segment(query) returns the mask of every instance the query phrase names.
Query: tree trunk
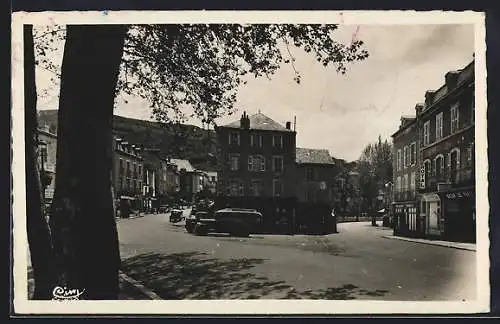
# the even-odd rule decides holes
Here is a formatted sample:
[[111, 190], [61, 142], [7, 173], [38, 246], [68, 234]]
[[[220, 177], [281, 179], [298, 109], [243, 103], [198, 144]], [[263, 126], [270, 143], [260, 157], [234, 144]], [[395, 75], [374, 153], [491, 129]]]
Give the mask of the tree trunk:
[[122, 55], [126, 26], [102, 25], [88, 26], [68, 26], [62, 66], [61, 86], [58, 117], [58, 138], [55, 193], [51, 221], [55, 248], [63, 273], [60, 279], [68, 289], [78, 289], [85, 292], [79, 298], [97, 300], [118, 298], [118, 275], [120, 260], [117, 230], [115, 220], [114, 194], [112, 188], [112, 127], [114, 95]]
[[52, 267], [53, 253], [48, 225], [43, 212], [43, 203], [40, 174], [38, 169], [37, 156], [38, 139], [37, 126], [37, 99], [35, 77], [35, 61], [32, 25], [24, 25], [24, 87], [25, 109], [25, 161], [26, 183], [27, 233], [30, 252], [31, 262], [35, 284], [33, 299], [42, 300], [52, 299], [51, 293], [53, 282], [53, 271]]

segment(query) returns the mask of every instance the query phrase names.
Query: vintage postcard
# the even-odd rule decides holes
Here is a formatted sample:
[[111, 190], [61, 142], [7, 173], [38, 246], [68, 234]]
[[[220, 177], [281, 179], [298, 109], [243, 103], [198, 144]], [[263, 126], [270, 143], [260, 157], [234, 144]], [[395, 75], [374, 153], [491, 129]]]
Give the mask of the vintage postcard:
[[490, 310], [486, 112], [485, 16], [482, 12], [350, 11], [122, 11], [97, 12], [16, 12], [12, 16], [13, 265], [13, 306], [16, 314], [397, 314], [484, 313]]

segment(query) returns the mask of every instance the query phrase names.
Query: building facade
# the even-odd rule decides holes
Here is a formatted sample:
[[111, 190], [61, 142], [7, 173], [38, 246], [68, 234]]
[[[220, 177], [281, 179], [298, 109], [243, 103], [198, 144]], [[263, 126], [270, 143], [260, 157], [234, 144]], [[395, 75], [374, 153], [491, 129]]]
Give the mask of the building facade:
[[260, 112], [250, 116], [244, 112], [239, 121], [217, 127], [216, 132], [218, 144], [218, 191], [219, 195], [238, 197], [246, 196], [257, 197], [279, 197], [283, 198], [295, 196], [294, 177], [296, 132], [292, 130], [290, 121], [283, 126]]
[[418, 217], [417, 188], [417, 180], [419, 176], [418, 148], [418, 127], [416, 117], [401, 117], [401, 122], [398, 130], [392, 135], [393, 145], [393, 182], [386, 187], [392, 187], [392, 197], [393, 201], [392, 210], [394, 229], [396, 233], [413, 236], [417, 236], [423, 227], [422, 220]]
[[56, 134], [52, 133], [49, 126], [44, 126], [38, 129], [38, 151], [39, 171], [40, 173], [44, 200], [48, 205], [52, 200], [54, 195], [56, 171], [57, 136]]
[[195, 197], [196, 190], [198, 186], [198, 181], [196, 178], [196, 170], [192, 165], [189, 160], [183, 159], [171, 159], [169, 162], [175, 165], [178, 172], [179, 182], [179, 192], [178, 190], [179, 197], [187, 201], [192, 201]]
[[335, 200], [335, 195], [337, 183], [336, 174], [336, 166], [334, 161], [327, 149], [318, 149], [296, 148], [296, 195], [299, 202], [316, 203], [325, 203], [333, 207]]
[[139, 147], [117, 136], [114, 136], [113, 141], [114, 154], [113, 155], [113, 183], [115, 195], [116, 198], [127, 197], [131, 198], [140, 197], [143, 191], [143, 179], [144, 169], [142, 152]]
[[420, 215], [425, 221], [425, 234], [433, 236], [438, 236], [453, 240], [460, 240], [475, 241], [475, 133], [474, 120], [475, 116], [474, 85], [474, 60], [462, 70], [448, 72], [445, 76], [445, 82], [437, 91], [427, 91], [425, 97], [425, 105], [416, 108], [419, 133], [420, 153], [420, 178], [419, 185]]

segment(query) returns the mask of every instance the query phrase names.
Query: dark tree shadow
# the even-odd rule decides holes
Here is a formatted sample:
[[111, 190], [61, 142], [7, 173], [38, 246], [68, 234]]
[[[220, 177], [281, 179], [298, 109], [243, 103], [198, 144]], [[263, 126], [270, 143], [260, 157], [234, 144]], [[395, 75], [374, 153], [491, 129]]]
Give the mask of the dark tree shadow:
[[292, 286], [283, 281], [275, 281], [263, 276], [256, 275], [249, 270], [267, 260], [259, 258], [244, 258], [224, 260], [212, 258], [206, 253], [190, 252], [186, 253], [167, 254], [151, 253], [143, 254], [126, 259], [122, 261], [122, 270], [135, 279], [140, 282], [166, 300], [193, 299], [326, 299], [348, 300], [353, 299], [363, 295], [377, 297], [383, 296], [388, 291], [364, 291], [353, 285], [346, 285], [336, 288], [330, 288], [323, 290], [298, 292]]
[[247, 258], [224, 260], [208, 257], [207, 253], [192, 252], [188, 253], [178, 253], [169, 255], [153, 253], [139, 255], [122, 261], [122, 267], [125, 272], [154, 291], [163, 299], [244, 299], [261, 298], [273, 293], [292, 288], [281, 281], [272, 281], [267, 278], [257, 276], [247, 271], [255, 266], [263, 263], [265, 259], [253, 259]]
[[[386, 290], [378, 290], [370, 291], [363, 289], [351, 284], [346, 284], [339, 287], [336, 287], [319, 290], [309, 290], [301, 292], [293, 291], [288, 292], [282, 299], [311, 299], [334, 300], [350, 300], [357, 299], [362, 296], [375, 297], [383, 297], [390, 291]], [[362, 298], [365, 299], [371, 299], [369, 298]]]

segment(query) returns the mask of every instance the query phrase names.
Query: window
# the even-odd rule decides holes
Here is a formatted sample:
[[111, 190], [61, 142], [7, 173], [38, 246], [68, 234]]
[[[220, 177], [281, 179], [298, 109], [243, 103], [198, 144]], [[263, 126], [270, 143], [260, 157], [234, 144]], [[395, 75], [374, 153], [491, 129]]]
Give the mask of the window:
[[449, 166], [451, 181], [454, 182], [458, 182], [459, 171], [460, 165], [460, 150], [457, 148], [451, 151], [449, 157]]
[[402, 169], [401, 164], [401, 149], [398, 149], [397, 154], [397, 163], [396, 170], [398, 171]]
[[403, 168], [406, 168], [407, 167], [409, 163], [408, 162], [408, 146], [404, 146], [403, 153]]
[[283, 146], [283, 139], [282, 135], [274, 135], [273, 138], [273, 147], [282, 148]]
[[232, 145], [240, 145], [240, 134], [237, 132], [230, 132], [229, 135], [229, 144]]
[[126, 163], [126, 173], [127, 177], [130, 177], [131, 173], [130, 168], [130, 163], [128, 160]]
[[230, 155], [230, 170], [233, 171], [238, 171], [240, 167], [240, 159], [239, 155]]
[[443, 136], [443, 112], [440, 112], [440, 113], [436, 115], [436, 140], [440, 140]]
[[142, 179], [142, 165], [139, 165], [138, 168], [138, 177]]
[[421, 186], [425, 187], [426, 182], [427, 184], [427, 179], [430, 177], [431, 173], [431, 162], [430, 160], [426, 160], [425, 162], [424, 160], [424, 170], [423, 185]]
[[413, 191], [415, 190], [416, 186], [416, 172], [412, 172], [410, 175], [410, 190]]
[[402, 191], [401, 184], [401, 178], [399, 175], [396, 180], [396, 192], [400, 192]]
[[123, 159], [121, 158], [119, 158], [119, 169], [118, 173], [120, 177], [121, 177], [124, 172], [123, 167], [124, 169], [123, 164]]
[[278, 179], [274, 179], [273, 182], [273, 196], [278, 197], [282, 196], [283, 194], [283, 184], [282, 180]]
[[414, 141], [410, 146], [410, 160], [411, 166], [414, 166], [416, 163], [416, 144]]
[[262, 181], [260, 180], [252, 180], [251, 185], [251, 193], [252, 195], [257, 197], [262, 195], [263, 187]]
[[466, 152], [466, 159], [467, 167], [472, 167], [473, 165], [474, 154], [473, 153], [473, 147], [471, 143], [470, 146], [467, 147]]
[[262, 135], [254, 134], [253, 133], [250, 137], [250, 143], [251, 147], [260, 147], [260, 149], [263, 145], [263, 139]]
[[403, 180], [403, 191], [408, 191], [409, 187], [409, 183], [408, 174], [405, 174]]
[[459, 115], [458, 102], [451, 107], [450, 114], [451, 125], [450, 130], [451, 134], [455, 133], [459, 128]]
[[424, 124], [423, 135], [423, 145], [426, 146], [430, 144], [430, 121], [426, 121]]
[[307, 167], [306, 170], [306, 180], [309, 181], [313, 181], [315, 180], [314, 169], [311, 167]]
[[233, 180], [230, 182], [229, 189], [229, 195], [232, 196], [243, 196], [244, 194], [244, 186], [242, 182], [237, 180]]
[[263, 156], [259, 155], [250, 155], [248, 158], [248, 170], [251, 171], [256, 172], [260, 172], [265, 171], [265, 159]]
[[273, 172], [279, 173], [283, 172], [283, 157], [281, 156], [273, 156]]
[[434, 163], [434, 173], [436, 176], [438, 181], [439, 179], [444, 173], [444, 157], [443, 155], [439, 155], [435, 158]]

